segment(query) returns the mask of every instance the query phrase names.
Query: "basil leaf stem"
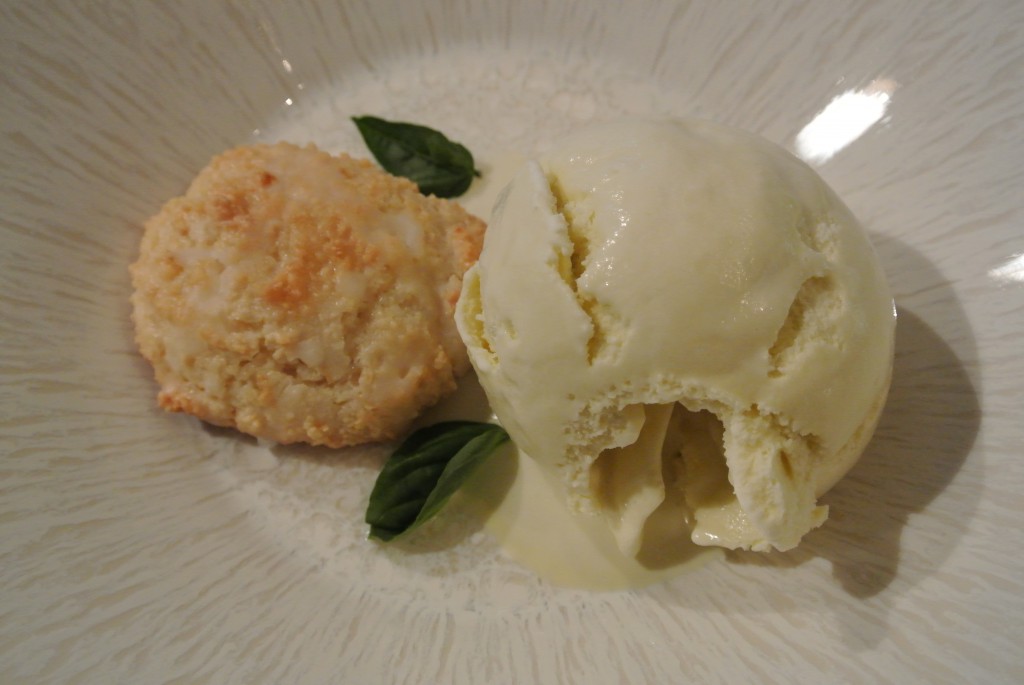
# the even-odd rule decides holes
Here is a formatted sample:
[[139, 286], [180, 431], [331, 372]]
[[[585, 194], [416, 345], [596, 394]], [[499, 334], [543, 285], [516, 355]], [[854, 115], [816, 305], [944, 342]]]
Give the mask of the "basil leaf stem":
[[370, 537], [386, 541], [415, 529], [438, 513], [452, 496], [478, 467], [499, 447], [510, 439], [503, 428], [494, 424], [463, 421], [438, 423], [419, 430], [410, 435], [388, 459], [377, 478], [369, 499], [365, 520], [370, 526]]
[[381, 166], [391, 174], [407, 178], [416, 183], [423, 194], [432, 194], [442, 198], [458, 197], [468, 189], [474, 176], [481, 176], [475, 168], [472, 154], [462, 145], [450, 140], [440, 132], [425, 126], [401, 122], [392, 122], [372, 116], [351, 117], [369, 149]]

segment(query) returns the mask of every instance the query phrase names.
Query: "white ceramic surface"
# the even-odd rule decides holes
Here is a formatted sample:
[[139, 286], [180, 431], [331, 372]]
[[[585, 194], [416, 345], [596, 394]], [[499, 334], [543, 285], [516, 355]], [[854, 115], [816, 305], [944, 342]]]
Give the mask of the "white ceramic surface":
[[[223, 683], [1024, 682], [1024, 515], [1023, 344], [1024, 330], [1024, 2], [600, 2], [586, 1], [96, 2], [0, 2], [0, 486], [0, 683]], [[134, 350], [129, 319], [127, 265], [135, 256], [142, 222], [223, 148], [257, 139], [315, 140], [332, 149], [361, 149], [347, 118], [363, 112], [435, 125], [467, 144], [494, 174], [510, 150], [526, 154], [584, 121], [636, 112], [704, 116], [759, 132], [810, 159], [868, 227], [891, 279], [900, 313], [893, 390], [876, 438], [855, 470], [828, 495], [832, 520], [788, 554], [732, 554], [664, 584], [628, 592], [592, 593], [555, 587], [502, 557], [487, 536], [468, 523], [440, 529], [428, 541], [384, 551], [367, 542], [360, 514], [384, 449], [345, 453], [267, 446], [156, 409], [150, 371]]]

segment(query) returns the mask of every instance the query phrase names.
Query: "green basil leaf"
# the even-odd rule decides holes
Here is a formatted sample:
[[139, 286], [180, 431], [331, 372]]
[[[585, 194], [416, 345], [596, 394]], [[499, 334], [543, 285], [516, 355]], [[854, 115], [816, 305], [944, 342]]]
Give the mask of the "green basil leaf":
[[415, 529], [438, 513], [449, 499], [477, 468], [499, 447], [509, 440], [508, 434], [499, 426], [493, 424], [463, 421], [439, 423], [417, 431], [408, 437], [389, 458], [380, 472], [371, 493], [365, 519], [370, 526], [370, 536], [385, 541]]
[[407, 178], [416, 183], [423, 194], [431, 194], [444, 198], [458, 197], [468, 189], [474, 176], [481, 175], [475, 168], [472, 154], [462, 145], [450, 140], [440, 132], [425, 126], [400, 122], [391, 122], [372, 116], [351, 117], [369, 149], [381, 166], [391, 174]]

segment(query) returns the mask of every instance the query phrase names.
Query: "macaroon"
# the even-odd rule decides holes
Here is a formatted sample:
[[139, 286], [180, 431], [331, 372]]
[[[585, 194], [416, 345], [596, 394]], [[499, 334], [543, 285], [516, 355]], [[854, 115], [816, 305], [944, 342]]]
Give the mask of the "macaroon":
[[171, 200], [145, 224], [138, 261], [131, 265], [133, 321], [138, 348], [154, 369], [160, 407], [280, 443], [302, 442], [339, 448], [400, 437], [419, 413], [454, 390], [457, 378], [470, 366], [452, 317], [464, 274], [479, 254], [486, 225], [452, 201], [422, 195], [411, 181], [389, 175], [367, 161], [284, 143], [238, 147], [217, 156], [197, 176], [183, 196]]

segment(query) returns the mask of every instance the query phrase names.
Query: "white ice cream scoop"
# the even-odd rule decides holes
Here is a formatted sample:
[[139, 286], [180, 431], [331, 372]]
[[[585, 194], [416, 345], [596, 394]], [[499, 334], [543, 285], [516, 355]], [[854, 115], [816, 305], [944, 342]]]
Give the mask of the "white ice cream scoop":
[[827, 517], [816, 499], [852, 466], [869, 440], [884, 402], [891, 374], [895, 318], [891, 295], [869, 240], [851, 213], [813, 170], [780, 148], [754, 135], [701, 120], [626, 120], [581, 130], [520, 171], [497, 202], [479, 262], [465, 277], [456, 322], [497, 417], [524, 452], [562, 475], [568, 496], [578, 509], [603, 512], [624, 554], [636, 554], [648, 525], [686, 525], [695, 543], [756, 550], [789, 549]]

